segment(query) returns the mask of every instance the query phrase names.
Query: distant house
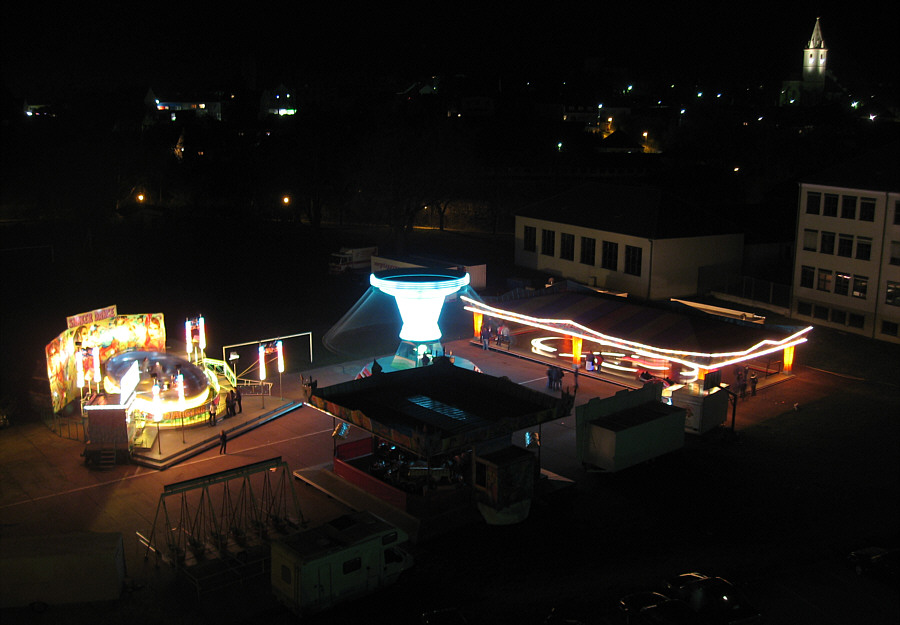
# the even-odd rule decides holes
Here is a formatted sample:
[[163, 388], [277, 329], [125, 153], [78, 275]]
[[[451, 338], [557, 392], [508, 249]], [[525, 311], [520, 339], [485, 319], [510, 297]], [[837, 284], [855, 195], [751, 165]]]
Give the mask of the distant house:
[[296, 93], [282, 84], [270, 90], [264, 90], [261, 95], [260, 102], [259, 118], [262, 119], [268, 116], [277, 116], [281, 117], [294, 115], [298, 112], [299, 106], [299, 101]]
[[655, 188], [616, 186], [590, 182], [525, 208], [516, 215], [515, 263], [519, 266], [616, 292], [623, 292], [640, 299], [651, 300], [693, 296], [698, 292], [701, 273], [708, 278], [740, 272], [743, 250], [743, 233], [727, 226], [722, 218], [708, 215], [702, 209]]
[[156, 91], [150, 87], [144, 99], [144, 103], [147, 110], [146, 123], [177, 121], [179, 117], [187, 115], [198, 117], [208, 116], [218, 121], [222, 120], [222, 94], [186, 94], [171, 92]]
[[816, 324], [840, 329], [894, 343], [900, 343], [900, 175], [900, 146], [894, 144], [808, 178], [800, 183], [794, 273], [793, 316]]

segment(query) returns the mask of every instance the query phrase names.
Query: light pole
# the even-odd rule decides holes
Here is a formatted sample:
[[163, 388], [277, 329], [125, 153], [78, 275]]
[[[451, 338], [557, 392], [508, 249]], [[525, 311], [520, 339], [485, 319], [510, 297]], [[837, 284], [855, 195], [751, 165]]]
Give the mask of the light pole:
[[160, 389], [158, 381], [155, 378], [152, 390], [153, 394], [153, 419], [156, 424], [157, 428], [158, 455], [162, 456], [161, 447], [161, 440], [159, 424], [163, 418], [160, 396]]
[[276, 345], [277, 351], [277, 365], [279, 373], [279, 386], [280, 398], [283, 402], [283, 392], [282, 377], [284, 369], [284, 364], [283, 345], [281, 340], [278, 340]]
[[258, 347], [259, 363], [259, 372], [260, 388], [262, 400], [262, 409], [265, 410], [265, 391], [264, 382], [266, 378], [265, 347], [261, 342]]

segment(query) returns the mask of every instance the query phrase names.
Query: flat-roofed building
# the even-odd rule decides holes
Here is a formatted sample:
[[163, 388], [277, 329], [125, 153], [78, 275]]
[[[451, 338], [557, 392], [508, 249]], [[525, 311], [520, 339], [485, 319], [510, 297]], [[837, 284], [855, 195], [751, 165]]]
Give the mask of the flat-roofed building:
[[635, 187], [608, 185], [590, 182], [534, 204], [516, 215], [515, 264], [520, 266], [607, 290], [625, 293], [637, 299], [652, 300], [687, 297], [697, 294], [702, 274], [709, 278], [741, 273], [744, 235], [723, 216], [732, 212], [728, 207], [718, 206], [713, 208], [684, 200], [675, 194], [652, 187]]
[[794, 270], [792, 312], [796, 318], [894, 343], [900, 343], [900, 205], [900, 146], [893, 144], [808, 178], [800, 183]]

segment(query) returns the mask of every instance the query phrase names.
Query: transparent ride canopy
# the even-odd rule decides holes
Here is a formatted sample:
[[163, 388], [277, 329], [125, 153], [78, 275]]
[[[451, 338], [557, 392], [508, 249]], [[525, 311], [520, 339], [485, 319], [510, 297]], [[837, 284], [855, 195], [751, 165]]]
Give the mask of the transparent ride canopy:
[[428, 269], [401, 269], [378, 272], [370, 276], [370, 287], [350, 310], [323, 336], [323, 344], [331, 351], [349, 358], [362, 358], [394, 352], [402, 341], [425, 342], [451, 341], [473, 336], [472, 313], [463, 309], [462, 295], [481, 301], [480, 297], [470, 287], [467, 273], [458, 270]]

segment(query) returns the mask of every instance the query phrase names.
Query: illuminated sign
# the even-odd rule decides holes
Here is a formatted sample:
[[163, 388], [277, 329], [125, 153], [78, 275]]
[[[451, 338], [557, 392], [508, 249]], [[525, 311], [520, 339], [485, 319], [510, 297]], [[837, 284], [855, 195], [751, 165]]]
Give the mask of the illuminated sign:
[[259, 360], [259, 377], [260, 381], [264, 381], [266, 378], [266, 369], [265, 356], [266, 350], [265, 346], [261, 344], [258, 348]]
[[89, 325], [99, 321], [103, 321], [117, 316], [117, 307], [114, 305], [92, 311], [67, 317], [67, 328], [72, 329], [80, 326]]

